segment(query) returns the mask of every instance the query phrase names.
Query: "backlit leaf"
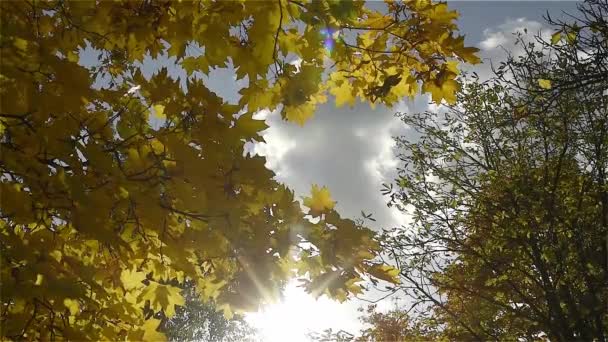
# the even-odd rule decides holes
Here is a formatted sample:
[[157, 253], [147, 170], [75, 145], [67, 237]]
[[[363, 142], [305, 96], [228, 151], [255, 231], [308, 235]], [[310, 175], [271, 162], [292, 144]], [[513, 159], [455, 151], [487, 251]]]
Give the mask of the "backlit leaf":
[[316, 216], [325, 211], [334, 209], [335, 203], [332, 199], [329, 191], [326, 186], [320, 187], [314, 183], [311, 190], [311, 197], [305, 197], [303, 201], [304, 205], [310, 209], [310, 213]]

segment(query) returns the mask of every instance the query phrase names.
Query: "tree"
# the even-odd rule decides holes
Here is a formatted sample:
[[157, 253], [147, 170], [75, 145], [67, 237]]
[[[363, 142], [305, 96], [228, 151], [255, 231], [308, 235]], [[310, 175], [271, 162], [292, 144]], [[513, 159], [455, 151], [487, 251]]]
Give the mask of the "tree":
[[377, 305], [373, 304], [364, 309], [360, 307], [359, 311], [363, 313], [358, 319], [364, 324], [365, 328], [361, 329], [356, 335], [345, 331], [334, 332], [332, 329], [328, 329], [321, 333], [314, 333], [310, 335], [311, 340], [322, 342], [336, 341], [343, 342], [369, 342], [410, 341], [414, 342], [421, 341], [437, 341], [441, 340], [441, 336], [435, 322], [431, 320], [419, 320], [414, 317], [410, 317], [408, 313], [396, 305], [394, 308], [386, 312], [381, 312], [377, 310]]
[[247, 323], [242, 316], [237, 316], [227, 319], [215, 306], [213, 302], [204, 302], [200, 300], [193, 282], [185, 282], [182, 292], [185, 300], [185, 305], [176, 309], [176, 314], [172, 317], [163, 321], [160, 326], [160, 331], [164, 332], [170, 341], [194, 341], [227, 342], [255, 341], [256, 330]]
[[537, 340], [545, 338], [558, 341], [587, 340], [605, 341], [608, 328], [608, 271], [607, 267], [608, 211], [606, 173], [608, 169], [608, 78], [602, 76], [608, 70], [606, 1], [588, 1], [581, 5], [581, 16], [576, 24], [561, 24], [548, 42], [539, 37], [532, 44], [520, 39], [525, 51], [521, 58], [511, 58], [497, 69], [495, 78], [483, 84], [471, 77], [457, 103], [438, 115], [431, 112], [402, 116], [404, 122], [422, 135], [415, 141], [403, 137], [398, 139], [403, 165], [400, 169], [396, 190], [388, 189], [393, 204], [413, 214], [413, 226], [386, 233], [386, 245], [401, 271], [401, 284], [397, 288], [410, 295], [412, 308], [420, 311], [421, 318], [431, 316], [440, 323], [441, 333], [450, 340]]
[[[3, 339], [156, 340], [165, 337], [156, 330], [162, 319], [172, 317], [185, 300], [176, 282], [194, 281], [200, 298], [214, 301], [228, 314], [270, 301], [295, 271], [309, 291], [343, 300], [350, 294], [362, 291], [362, 274], [392, 280], [390, 268], [374, 260], [380, 249], [371, 231], [337, 214], [327, 188], [315, 188], [305, 203], [316, 223], [310, 221], [291, 191], [274, 180], [274, 174], [264, 167], [265, 158], [244, 153], [246, 143], [263, 141], [259, 133], [267, 126], [252, 115], [260, 109], [279, 110], [286, 119], [303, 125], [318, 103], [326, 101], [328, 91], [339, 103], [354, 103], [356, 98], [390, 105], [403, 96], [416, 94], [419, 84], [437, 100], [451, 100], [459, 86], [454, 79], [457, 60], [476, 62], [475, 49], [463, 47], [464, 37], [456, 35], [455, 14], [445, 4], [426, 1], [389, 2], [384, 13], [366, 8], [362, 2], [280, 0], [275, 2], [157, 1], [6, 1], [1, 3], [0, 156], [2, 299], [0, 318]], [[230, 103], [210, 90], [202, 79], [214, 69], [233, 66], [237, 79], [245, 81], [237, 104]], [[175, 64], [145, 77], [145, 68], [162, 56]]]

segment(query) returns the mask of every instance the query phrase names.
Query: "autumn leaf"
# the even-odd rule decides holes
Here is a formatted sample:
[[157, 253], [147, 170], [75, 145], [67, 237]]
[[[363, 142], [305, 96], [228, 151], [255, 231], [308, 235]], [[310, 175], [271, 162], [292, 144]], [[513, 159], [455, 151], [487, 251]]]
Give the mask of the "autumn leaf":
[[166, 336], [162, 333], [158, 332], [157, 330], [161, 322], [160, 320], [153, 318], [149, 318], [151, 319], [146, 320], [142, 327], [144, 331], [143, 337], [143, 341], [150, 342], [159, 342], [167, 340]]
[[349, 104], [351, 107], [355, 105], [355, 98], [352, 93], [353, 90], [347, 80], [343, 80], [341, 84], [330, 89], [330, 93], [335, 96], [336, 106], [341, 108], [345, 104]]
[[566, 38], [569, 44], [571, 44], [571, 45], [575, 43], [577, 39], [577, 32], [574, 30], [570, 30], [572, 31], [568, 31], [566, 35]]
[[552, 85], [550, 80], [544, 79], [538, 79], [538, 83], [541, 88], [546, 89], [551, 89]]
[[305, 123], [313, 117], [315, 108], [314, 104], [307, 102], [307, 103], [294, 107], [290, 106], [286, 106], [283, 110], [283, 115], [288, 121], [296, 123], [301, 126], [304, 126]]
[[173, 286], [160, 284], [156, 282], [151, 282], [142, 292], [142, 300], [150, 300], [150, 304], [154, 311], [163, 311], [167, 317], [172, 317], [175, 313], [175, 305], [179, 306], [184, 304], [184, 298], [181, 296], [179, 288]]
[[453, 104], [456, 100], [456, 92], [460, 90], [460, 84], [456, 81], [452, 79], [449, 79], [438, 85], [434, 82], [428, 82], [423, 85], [423, 89], [431, 93], [432, 100], [437, 103], [441, 103], [441, 101], [445, 99], [448, 104]]
[[314, 216], [318, 216], [322, 213], [328, 210], [332, 210], [336, 203], [332, 200], [331, 195], [329, 191], [326, 186], [320, 187], [314, 183], [311, 190], [311, 197], [305, 197], [303, 202], [306, 207], [310, 208], [310, 214]]
[[397, 284], [400, 282], [399, 277], [399, 270], [393, 266], [382, 264], [375, 264], [368, 269], [369, 274], [379, 279], [381, 279], [390, 283]]
[[558, 31], [553, 34], [552, 34], [551, 38], [551, 42], [554, 46], [555, 45], [562, 39], [562, 32], [560, 31]]
[[157, 104], [153, 106], [154, 114], [156, 118], [162, 119], [166, 118], [166, 116], [164, 112], [165, 108], [165, 106], [161, 104]]
[[64, 304], [68, 309], [70, 313], [70, 315], [74, 316], [75, 315], [79, 312], [80, 308], [78, 301], [73, 299], [67, 298], [63, 301]]
[[146, 277], [145, 273], [134, 270], [123, 270], [120, 275], [120, 279], [124, 286], [126, 290], [136, 289], [145, 286], [142, 282]]

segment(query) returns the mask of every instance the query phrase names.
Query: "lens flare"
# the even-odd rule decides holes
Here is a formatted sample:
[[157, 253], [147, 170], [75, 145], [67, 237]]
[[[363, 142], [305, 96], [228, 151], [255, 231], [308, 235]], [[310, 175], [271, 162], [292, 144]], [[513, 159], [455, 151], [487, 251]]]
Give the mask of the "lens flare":
[[332, 52], [335, 45], [336, 39], [338, 37], [339, 33], [338, 31], [335, 31], [329, 28], [325, 28], [320, 30], [321, 35], [324, 37], [324, 46], [326, 50], [330, 53]]

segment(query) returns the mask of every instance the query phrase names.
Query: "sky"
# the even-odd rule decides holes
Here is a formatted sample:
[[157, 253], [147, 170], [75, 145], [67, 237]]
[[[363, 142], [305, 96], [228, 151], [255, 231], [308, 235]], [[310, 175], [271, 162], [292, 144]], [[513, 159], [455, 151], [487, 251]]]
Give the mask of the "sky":
[[[412, 134], [395, 116], [396, 112], [414, 112], [437, 109], [430, 104], [428, 96], [419, 96], [413, 101], [404, 101], [391, 108], [379, 106], [373, 111], [367, 104], [358, 104], [353, 107], [336, 108], [332, 100], [318, 108], [313, 119], [302, 128], [294, 124], [283, 121], [278, 113], [261, 112], [256, 116], [267, 121], [270, 127], [263, 133], [267, 143], [255, 146], [255, 152], [268, 158], [267, 166], [277, 173], [277, 178], [295, 190], [297, 197], [308, 194], [312, 183], [327, 186], [337, 203], [336, 207], [343, 217], [359, 218], [361, 210], [372, 214], [377, 221], [371, 228], [377, 229], [407, 224], [407, 216], [386, 206], [387, 199], [380, 194], [382, 183], [390, 183], [394, 178], [398, 162], [392, 136]], [[475, 46], [481, 49], [482, 64], [468, 69], [475, 71], [483, 78], [489, 77], [492, 65], [505, 58], [505, 50], [516, 55], [520, 52], [514, 42], [513, 32], [527, 30], [530, 34], [541, 33], [547, 36], [551, 34], [543, 18], [548, 11], [553, 18], [563, 17], [563, 12], [576, 13], [576, 1], [464, 1], [450, 0], [448, 5], [460, 13], [458, 24], [468, 46]], [[317, 301], [292, 284], [286, 290], [284, 302], [267, 308], [259, 313], [247, 315], [248, 320], [259, 329], [263, 341], [306, 341], [306, 332], [330, 328], [355, 332], [360, 328], [357, 308], [367, 303], [355, 299], [342, 304], [323, 298]], [[379, 303], [379, 309], [385, 310], [393, 306], [394, 301], [386, 300]], [[218, 87], [221, 92], [236, 88], [224, 79], [223, 84], [228, 88]]]

